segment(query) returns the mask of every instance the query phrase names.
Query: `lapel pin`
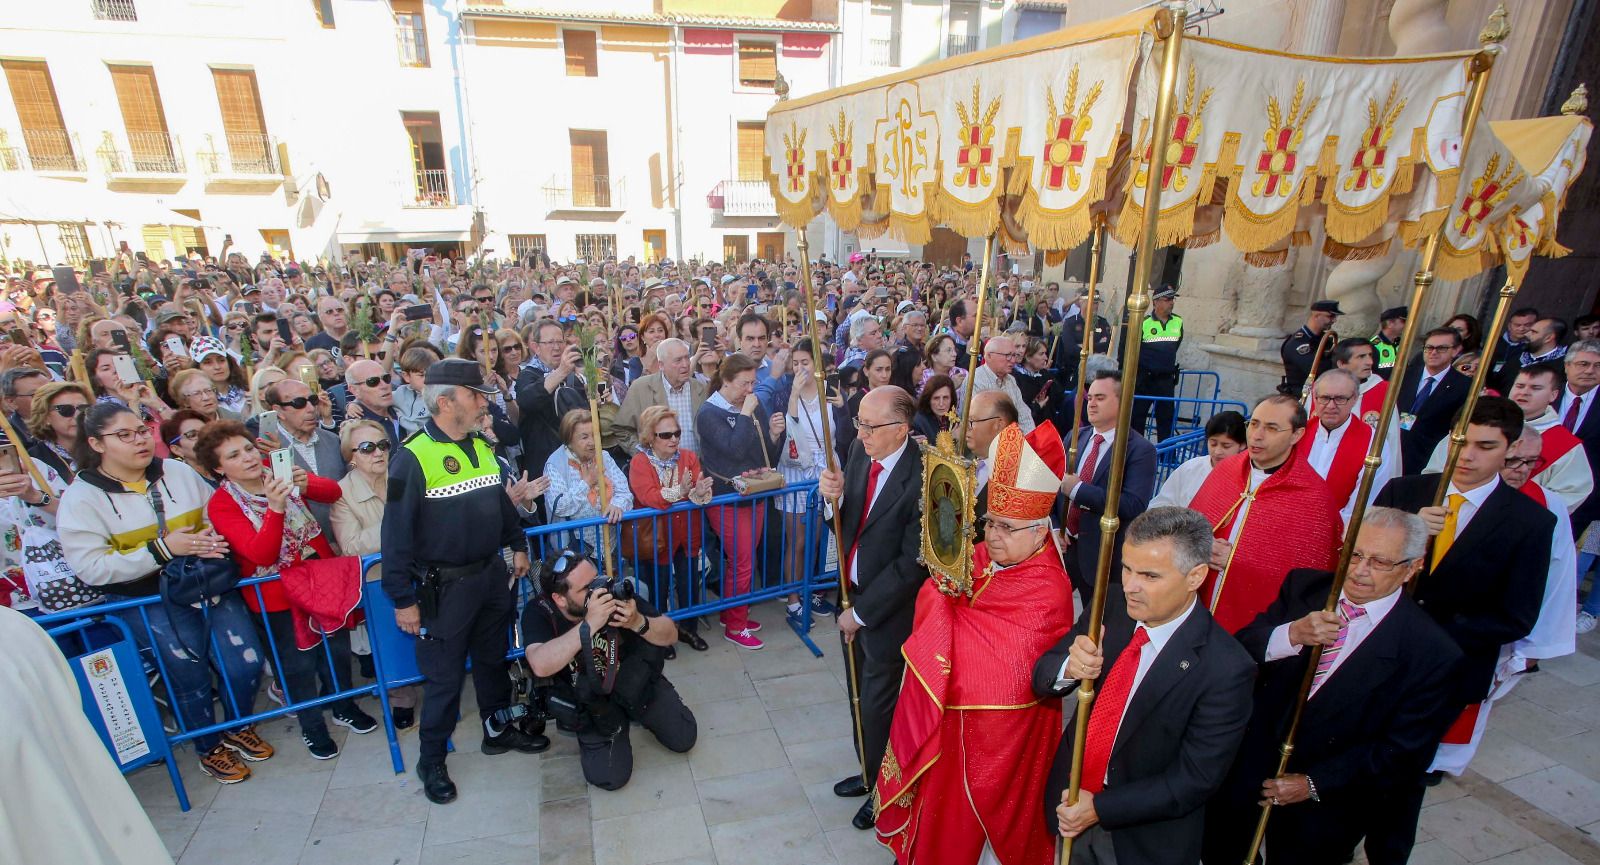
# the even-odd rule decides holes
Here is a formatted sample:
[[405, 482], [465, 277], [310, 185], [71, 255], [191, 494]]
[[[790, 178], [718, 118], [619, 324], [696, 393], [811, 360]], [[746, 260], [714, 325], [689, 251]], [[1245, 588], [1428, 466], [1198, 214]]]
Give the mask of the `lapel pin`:
[[1191, 664], [1186, 660], [1184, 660], [1179, 663], [1180, 670], [1187, 670]]

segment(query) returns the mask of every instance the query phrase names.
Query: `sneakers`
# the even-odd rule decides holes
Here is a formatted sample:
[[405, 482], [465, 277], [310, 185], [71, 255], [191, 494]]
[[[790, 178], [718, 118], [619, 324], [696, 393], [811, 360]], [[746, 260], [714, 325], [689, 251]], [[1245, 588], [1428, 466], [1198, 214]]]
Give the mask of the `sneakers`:
[[325, 727], [312, 732], [302, 731], [302, 738], [310, 753], [316, 760], [326, 760], [336, 758], [339, 754], [339, 749], [328, 733]]
[[414, 723], [414, 708], [408, 708], [394, 707], [392, 710], [392, 717], [394, 725], [397, 730], [402, 730], [410, 728]]
[[378, 725], [377, 721], [352, 703], [348, 708], [336, 709], [332, 711], [331, 716], [334, 723], [347, 728], [358, 734], [365, 735], [376, 729]]
[[764, 647], [763, 641], [756, 637], [750, 628], [737, 631], [726, 629], [724, 635], [725, 639], [739, 647], [750, 650], [758, 650]]
[[756, 620], [747, 618], [745, 630], [753, 634], [759, 632], [762, 628], [762, 624]]
[[273, 747], [260, 738], [255, 731], [255, 724], [236, 730], [223, 732], [220, 737], [221, 745], [231, 750], [245, 760], [252, 762], [260, 762], [271, 758], [275, 753]]
[[1577, 617], [1575, 631], [1578, 634], [1586, 634], [1594, 631], [1597, 621], [1596, 616], [1588, 612], [1580, 611]]
[[282, 689], [275, 679], [269, 682], [266, 692], [266, 695], [270, 701], [280, 706], [287, 706], [286, 698]]
[[811, 598], [810, 603], [810, 609], [812, 613], [821, 616], [831, 616], [836, 612], [836, 608], [826, 599], [822, 593], [814, 593]]
[[234, 784], [248, 779], [252, 773], [249, 767], [240, 762], [231, 750], [225, 745], [220, 743], [209, 751], [199, 756], [199, 765], [203, 771], [221, 784]]
[[803, 629], [809, 622], [809, 615], [803, 606], [797, 603], [787, 605], [786, 610], [786, 619], [791, 626], [798, 629]]

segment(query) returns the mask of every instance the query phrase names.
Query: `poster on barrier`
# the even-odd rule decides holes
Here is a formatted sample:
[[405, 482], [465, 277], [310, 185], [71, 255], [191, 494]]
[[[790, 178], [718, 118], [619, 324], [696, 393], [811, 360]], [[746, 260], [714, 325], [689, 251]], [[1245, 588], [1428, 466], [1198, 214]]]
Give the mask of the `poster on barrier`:
[[84, 655], [77, 659], [83, 669], [91, 698], [97, 707], [117, 763], [123, 766], [150, 753], [151, 749], [137, 715], [119, 664], [112, 650], [107, 648]]

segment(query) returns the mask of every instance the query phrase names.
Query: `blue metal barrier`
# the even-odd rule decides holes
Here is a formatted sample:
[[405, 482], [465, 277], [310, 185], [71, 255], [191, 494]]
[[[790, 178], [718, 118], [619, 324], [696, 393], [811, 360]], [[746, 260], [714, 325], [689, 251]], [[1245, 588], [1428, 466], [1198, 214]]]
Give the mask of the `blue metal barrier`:
[[1175, 469], [1191, 458], [1207, 452], [1205, 429], [1197, 429], [1172, 437], [1156, 445], [1157, 460], [1157, 492]]

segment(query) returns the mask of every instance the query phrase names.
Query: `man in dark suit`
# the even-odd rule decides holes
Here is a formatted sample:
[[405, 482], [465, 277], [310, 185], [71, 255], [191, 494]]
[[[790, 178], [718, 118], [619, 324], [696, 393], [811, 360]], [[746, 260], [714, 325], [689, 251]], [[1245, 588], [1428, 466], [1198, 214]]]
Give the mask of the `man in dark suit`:
[[562, 326], [550, 319], [535, 325], [533, 356], [519, 371], [515, 388], [520, 414], [518, 424], [523, 443], [523, 465], [531, 477], [543, 475], [546, 461], [562, 444], [559, 434], [560, 422], [565, 412], [579, 408], [588, 409], [585, 386], [577, 370], [582, 361], [579, 347], [568, 344]]
[[[1420, 579], [1413, 599], [1456, 641], [1464, 655], [1452, 695], [1452, 708], [1456, 713], [1488, 697], [1502, 646], [1527, 636], [1535, 625], [1542, 605], [1556, 519], [1545, 507], [1499, 480], [1510, 445], [1522, 436], [1523, 412], [1518, 405], [1498, 396], [1479, 399], [1469, 420], [1464, 446], [1448, 488], [1445, 508], [1431, 506], [1439, 478], [1434, 475], [1398, 477], [1387, 483], [1374, 504], [1420, 514], [1435, 538], [1427, 570]], [[1424, 790], [1419, 783], [1396, 803], [1392, 830], [1404, 837], [1391, 843], [1411, 843]]]
[[1489, 385], [1501, 393], [1508, 393], [1521, 367], [1521, 356], [1527, 348], [1528, 336], [1539, 316], [1538, 309], [1531, 307], [1524, 307], [1512, 311], [1503, 333], [1496, 336], [1485, 334], [1484, 339], [1493, 341], [1492, 364], [1488, 380]]
[[[841, 579], [849, 579], [852, 608], [840, 611], [838, 623], [845, 649], [854, 655], [858, 678], [862, 741], [856, 743], [868, 774], [850, 776], [836, 784], [833, 792], [842, 797], [866, 796], [882, 764], [904, 667], [901, 647], [911, 632], [916, 594], [929, 573], [918, 561], [921, 534], [916, 530], [923, 495], [921, 453], [908, 439], [915, 403], [904, 389], [889, 387], [870, 390], [862, 401], [857, 419], [859, 434], [841, 475], [833, 470], [823, 472], [818, 485], [823, 497], [841, 509], [839, 523], [845, 534], [845, 554], [841, 562]], [[873, 803], [869, 797], [852, 821], [857, 830], [873, 827]]]
[[973, 512], [975, 543], [981, 543], [984, 538], [984, 517], [988, 511], [988, 479], [991, 467], [987, 465], [986, 456], [995, 437], [1009, 425], [1017, 422], [1018, 410], [1007, 394], [1001, 391], [983, 391], [973, 395], [970, 411], [971, 419], [967, 425], [966, 442], [969, 452], [978, 459], [977, 492]]
[[1471, 388], [1471, 380], [1454, 369], [1452, 364], [1461, 347], [1460, 335], [1451, 328], [1437, 328], [1426, 333], [1420, 363], [1408, 363], [1401, 383], [1397, 406], [1400, 413], [1402, 462], [1404, 474], [1416, 474], [1422, 471], [1435, 447], [1449, 432], [1454, 416], [1466, 400]]
[[1203, 516], [1184, 508], [1162, 507], [1142, 514], [1127, 527], [1121, 577], [1127, 615], [1107, 618], [1099, 647], [1085, 635], [1088, 617], [1082, 617], [1071, 633], [1034, 665], [1033, 689], [1042, 698], [1059, 697], [1075, 689], [1083, 678], [1100, 678], [1086, 733], [1082, 789], [1075, 805], [1065, 803], [1075, 735], [1072, 723], [1063, 734], [1046, 787], [1043, 818], [1059, 833], [1075, 838], [1071, 861], [1077, 865], [1145, 865], [1194, 863], [1200, 860], [1206, 802], [1223, 783], [1249, 721], [1255, 664], [1234, 639], [1218, 626], [1196, 596], [1207, 576], [1213, 532]]
[[[1087, 606], [1094, 587], [1101, 537], [1099, 518], [1104, 514], [1114, 441], [1119, 424], [1121, 373], [1109, 369], [1095, 374], [1085, 394], [1087, 427], [1079, 430], [1078, 462], [1062, 480], [1067, 534], [1076, 536], [1065, 556], [1067, 569], [1083, 605]], [[1118, 504], [1119, 536], [1112, 548], [1111, 571], [1114, 581], [1120, 574], [1120, 551], [1127, 524], [1145, 510], [1155, 491], [1156, 454], [1154, 446], [1138, 432], [1130, 432], [1121, 497]]]
[[[1422, 569], [1427, 549], [1427, 529], [1420, 517], [1390, 508], [1373, 508], [1365, 512], [1337, 612], [1324, 612], [1334, 579], [1331, 571], [1295, 570], [1286, 577], [1275, 603], [1235, 636], [1261, 666], [1251, 722], [1226, 786], [1207, 808], [1205, 862], [1241, 862], [1257, 825], [1263, 799], [1275, 805], [1265, 842], [1272, 855], [1308, 865], [1342, 865], [1352, 859], [1356, 845], [1381, 816], [1393, 791], [1414, 789], [1427, 769], [1440, 736], [1453, 717], [1450, 690], [1462, 653], [1453, 641], [1401, 588]], [[1310, 658], [1309, 646], [1324, 647], [1286, 775], [1276, 779], [1279, 749]], [[1374, 842], [1406, 839], [1380, 833], [1370, 839], [1365, 853], [1373, 865], [1404, 863], [1412, 848], [1408, 842], [1388, 850]]]
[[[1563, 426], [1580, 439], [1593, 477], [1600, 478], [1600, 411], [1596, 411], [1594, 404], [1600, 395], [1596, 388], [1600, 383], [1600, 340], [1584, 339], [1571, 344], [1563, 360], [1567, 381], [1554, 406]], [[1573, 533], [1575, 538], [1593, 521], [1600, 518], [1600, 494], [1591, 494], [1572, 514]]]

